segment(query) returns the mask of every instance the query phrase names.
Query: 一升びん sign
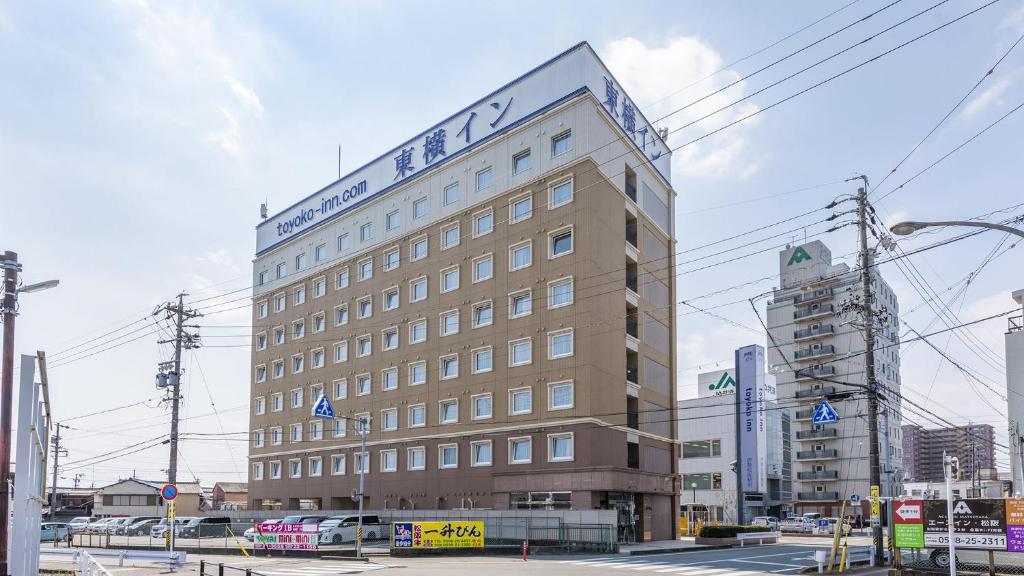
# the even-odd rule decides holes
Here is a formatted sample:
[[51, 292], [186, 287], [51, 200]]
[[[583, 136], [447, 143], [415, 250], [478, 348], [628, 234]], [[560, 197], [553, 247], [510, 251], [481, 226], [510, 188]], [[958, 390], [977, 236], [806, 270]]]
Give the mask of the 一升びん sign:
[[392, 548], [421, 549], [474, 548], [482, 548], [484, 544], [484, 523], [476, 521], [452, 521], [448, 522], [397, 522], [392, 525]]
[[253, 545], [255, 549], [276, 550], [316, 550], [319, 542], [319, 524], [302, 524], [260, 523], [255, 526]]
[[261, 255], [274, 247], [327, 221], [438, 166], [577, 95], [589, 92], [600, 102], [607, 116], [649, 161], [651, 166], [668, 182], [670, 163], [670, 150], [652, 125], [648, 123], [640, 110], [628, 97], [588, 44], [582, 42], [461, 111], [314, 194], [260, 223], [257, 227], [256, 255]]

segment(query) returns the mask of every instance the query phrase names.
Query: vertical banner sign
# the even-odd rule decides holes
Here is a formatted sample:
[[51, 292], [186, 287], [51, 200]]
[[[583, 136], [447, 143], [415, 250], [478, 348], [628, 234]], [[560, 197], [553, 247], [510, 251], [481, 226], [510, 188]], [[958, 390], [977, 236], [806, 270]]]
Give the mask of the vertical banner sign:
[[897, 501], [893, 500], [894, 544], [896, 548], [924, 548], [924, 524], [923, 501]]
[[1007, 551], [1014, 552], [1024, 552], [1024, 500], [1020, 499], [1005, 499], [1005, 515], [1007, 535]]
[[870, 512], [870, 518], [872, 522], [878, 522], [880, 519], [880, 506], [879, 497], [880, 493], [879, 486], [873, 484], [870, 488], [870, 499], [871, 503]]
[[740, 417], [740, 437], [741, 487], [744, 492], [767, 492], [766, 429], [767, 423], [765, 411], [767, 396], [765, 388], [764, 359], [764, 348], [756, 344], [738, 349], [739, 365], [737, 369]]

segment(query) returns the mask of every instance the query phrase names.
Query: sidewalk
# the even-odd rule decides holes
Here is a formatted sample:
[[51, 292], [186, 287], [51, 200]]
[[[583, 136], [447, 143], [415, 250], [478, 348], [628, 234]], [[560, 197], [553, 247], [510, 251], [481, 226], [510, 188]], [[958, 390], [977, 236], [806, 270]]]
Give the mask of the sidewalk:
[[642, 543], [620, 545], [620, 549], [619, 554], [632, 556], [684, 552], [728, 548], [731, 546], [717, 546], [699, 545], [695, 544], [694, 537], [691, 536], [687, 537], [682, 537], [678, 540], [658, 541]]

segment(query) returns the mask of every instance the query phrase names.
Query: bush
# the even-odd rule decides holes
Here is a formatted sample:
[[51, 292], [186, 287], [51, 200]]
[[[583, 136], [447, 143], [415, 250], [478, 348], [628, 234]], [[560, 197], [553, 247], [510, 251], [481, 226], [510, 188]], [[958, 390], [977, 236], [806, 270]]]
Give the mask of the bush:
[[716, 526], [703, 526], [699, 533], [699, 537], [706, 538], [733, 538], [740, 533], [766, 532], [770, 532], [771, 528], [767, 526], [747, 525], [720, 525]]

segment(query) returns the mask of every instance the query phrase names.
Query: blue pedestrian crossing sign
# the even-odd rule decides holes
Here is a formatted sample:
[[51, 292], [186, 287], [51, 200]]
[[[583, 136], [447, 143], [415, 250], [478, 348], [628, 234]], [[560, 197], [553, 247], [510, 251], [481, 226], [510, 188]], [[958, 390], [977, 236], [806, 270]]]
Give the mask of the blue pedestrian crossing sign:
[[336, 419], [335, 413], [329, 399], [325, 393], [321, 393], [314, 405], [312, 414], [315, 417], [326, 419]]
[[818, 425], [821, 424], [825, 424], [836, 423], [839, 418], [837, 413], [827, 400], [822, 400], [816, 408], [812, 418], [812, 424]]

